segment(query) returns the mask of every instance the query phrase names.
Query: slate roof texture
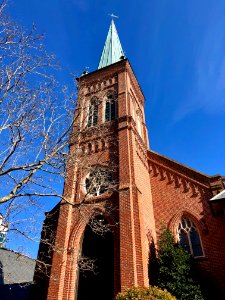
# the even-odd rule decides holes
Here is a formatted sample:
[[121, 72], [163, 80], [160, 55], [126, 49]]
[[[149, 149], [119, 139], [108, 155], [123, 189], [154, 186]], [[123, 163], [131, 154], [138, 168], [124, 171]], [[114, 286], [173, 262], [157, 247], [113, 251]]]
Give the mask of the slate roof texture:
[[34, 270], [36, 261], [28, 257], [17, 252], [12, 251], [4, 248], [1, 249], [0, 250], [0, 284], [8, 284], [23, 283], [32, 282], [33, 280]]

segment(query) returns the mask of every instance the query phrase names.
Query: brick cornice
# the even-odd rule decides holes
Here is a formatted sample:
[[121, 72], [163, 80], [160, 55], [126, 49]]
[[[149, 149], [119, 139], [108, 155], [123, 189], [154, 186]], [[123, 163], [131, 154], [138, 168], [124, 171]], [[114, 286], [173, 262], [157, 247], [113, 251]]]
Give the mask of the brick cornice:
[[155, 162], [150, 161], [150, 173], [152, 172], [154, 177], [160, 176], [160, 180], [168, 180], [168, 184], [174, 184], [176, 188], [181, 188], [185, 194], [185, 192], [187, 192], [191, 191], [193, 197], [198, 195], [196, 194], [199, 194], [204, 193], [205, 189], [210, 189], [209, 185], [204, 184], [174, 170], [168, 167]]
[[188, 178], [192, 178], [192, 180], [194, 180], [204, 185], [210, 186], [209, 185], [213, 178], [221, 177], [220, 175], [212, 176], [207, 175], [187, 166], [167, 157], [151, 150], [148, 150], [148, 156], [149, 162], [155, 163], [166, 167], [167, 168], [171, 169], [173, 171], [178, 173], [182, 176], [187, 176]]

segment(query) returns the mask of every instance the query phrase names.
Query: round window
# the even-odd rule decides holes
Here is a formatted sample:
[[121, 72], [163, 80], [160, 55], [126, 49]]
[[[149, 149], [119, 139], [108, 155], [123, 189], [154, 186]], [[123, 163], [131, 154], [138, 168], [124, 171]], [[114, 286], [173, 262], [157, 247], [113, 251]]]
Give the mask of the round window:
[[97, 167], [89, 173], [85, 180], [85, 185], [87, 193], [94, 196], [98, 196], [104, 193], [110, 189], [112, 182], [112, 175], [110, 171], [108, 169], [104, 168]]

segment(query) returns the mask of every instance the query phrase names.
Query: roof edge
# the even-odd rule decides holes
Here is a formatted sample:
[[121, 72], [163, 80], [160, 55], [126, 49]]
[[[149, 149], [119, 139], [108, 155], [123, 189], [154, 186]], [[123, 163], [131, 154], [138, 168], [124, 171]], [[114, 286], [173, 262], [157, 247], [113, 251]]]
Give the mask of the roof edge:
[[152, 153], [167, 160], [180, 166], [184, 168], [186, 168], [191, 171], [205, 177], [209, 179], [214, 179], [218, 177], [223, 177], [219, 174], [212, 175], [208, 175], [195, 169], [190, 167], [175, 160], [167, 157], [167, 156], [160, 154], [152, 150], [148, 149], [148, 152], [151, 153]]

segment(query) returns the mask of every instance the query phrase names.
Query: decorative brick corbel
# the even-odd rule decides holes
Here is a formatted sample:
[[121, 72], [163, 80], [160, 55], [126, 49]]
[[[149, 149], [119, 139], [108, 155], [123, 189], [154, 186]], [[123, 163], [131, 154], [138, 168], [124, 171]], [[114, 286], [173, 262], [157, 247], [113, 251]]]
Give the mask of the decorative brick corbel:
[[165, 178], [166, 180], [166, 173], [164, 169], [160, 167], [159, 169], [160, 179], [162, 182]]
[[159, 171], [156, 165], [154, 164], [152, 164], [153, 176], [156, 177], [158, 176], [159, 172]]
[[172, 174], [168, 171], [166, 171], [166, 175], [168, 180], [168, 184], [172, 184], [173, 182], [173, 178]]
[[173, 177], [176, 189], [177, 187], [178, 189], [181, 185], [181, 178], [179, 177], [175, 174], [174, 173]]
[[183, 191], [185, 193], [187, 193], [190, 189], [190, 182], [185, 179], [182, 179]]
[[197, 186], [195, 184], [191, 183], [190, 182], [190, 186], [192, 193], [192, 197], [196, 197], [198, 194]]

